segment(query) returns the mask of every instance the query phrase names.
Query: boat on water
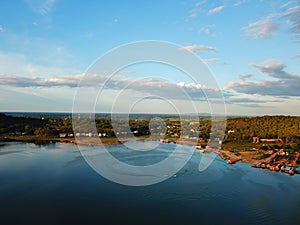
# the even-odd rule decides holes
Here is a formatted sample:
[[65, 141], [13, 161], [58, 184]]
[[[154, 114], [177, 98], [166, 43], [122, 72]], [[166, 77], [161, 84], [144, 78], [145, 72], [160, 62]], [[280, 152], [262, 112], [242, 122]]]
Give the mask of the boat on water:
[[269, 166], [269, 170], [274, 171], [276, 171], [277, 164], [272, 164]]
[[[260, 168], [264, 169], [266, 168], [270, 170], [271, 171], [276, 171], [276, 172], [280, 171], [284, 173], [286, 173], [292, 176], [295, 174], [300, 174], [300, 167], [292, 166], [286, 166], [286, 164], [285, 162], [277, 164], [278, 163], [274, 163], [258, 162], [254, 162], [250, 165], [255, 168]], [[229, 162], [230, 160], [228, 160], [228, 163], [231, 164], [233, 163]]]
[[279, 172], [282, 165], [281, 164], [277, 164], [276, 168], [275, 166], [275, 171], [278, 172]]
[[261, 167], [261, 162], [253, 162], [251, 165], [252, 167], [259, 168]]
[[294, 175], [295, 174], [295, 170], [296, 168], [295, 167], [291, 167], [291, 169], [287, 172], [291, 175]]
[[265, 162], [263, 162], [260, 164], [260, 168], [265, 169], [267, 168], [267, 163]]
[[295, 171], [294, 170], [295, 174], [300, 174], [300, 168], [298, 167], [294, 169], [296, 170]]
[[295, 167], [291, 166], [287, 166], [285, 169], [285, 173], [292, 175], [296, 174], [295, 173]]
[[229, 159], [228, 162], [228, 164], [234, 164], [238, 161], [235, 159]]

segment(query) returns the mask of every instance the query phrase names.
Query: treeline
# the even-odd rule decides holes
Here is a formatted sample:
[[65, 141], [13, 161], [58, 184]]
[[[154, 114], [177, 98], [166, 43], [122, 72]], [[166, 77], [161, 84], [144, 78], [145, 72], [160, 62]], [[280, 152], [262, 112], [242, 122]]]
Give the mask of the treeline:
[[300, 117], [296, 116], [263, 116], [261, 117], [252, 117], [232, 118], [227, 120], [227, 131], [225, 137], [225, 141], [246, 142], [252, 142], [252, 138], [254, 137], [270, 139], [282, 139], [283, 143], [300, 143]]
[[[0, 136], [18, 136], [35, 135], [41, 137], [58, 137], [60, 133], [65, 133], [69, 134], [74, 132], [73, 127], [71, 116], [63, 117], [44, 118], [44, 117], [39, 118], [21, 117], [9, 116], [4, 114], [0, 114]], [[128, 131], [128, 125], [126, 125], [125, 121], [121, 121], [120, 126], [116, 126], [119, 130], [114, 130], [113, 125], [109, 116], [102, 116], [95, 119], [97, 132], [105, 133], [107, 137], [114, 137], [116, 132]], [[135, 136], [150, 135], [149, 124], [150, 118], [143, 118], [133, 118], [129, 120], [130, 132], [135, 132]], [[88, 118], [83, 118], [79, 120], [81, 124], [78, 124], [76, 132], [84, 133], [88, 133], [93, 131], [95, 129], [90, 129], [88, 125], [90, 121]]]
[[4, 114], [0, 114], [0, 135], [8, 134], [23, 135], [33, 135], [36, 130], [45, 126], [48, 122], [47, 120], [37, 119], [39, 118], [34, 118], [18, 117], [8, 116]]
[[[265, 116], [261, 117], [252, 117], [230, 118], [227, 120], [227, 124], [224, 142], [247, 143], [252, 143], [252, 138], [254, 137], [271, 139], [276, 138], [282, 139], [283, 143], [300, 143], [300, 117], [294, 116]], [[0, 114], [0, 136], [9, 135], [34, 135], [42, 137], [56, 137], [61, 133], [72, 133], [73, 131], [72, 120], [70, 116], [64, 117], [42, 118], [36, 118], [16, 117]], [[121, 126], [117, 126], [119, 130], [114, 130], [113, 125], [109, 116], [102, 116], [95, 119], [97, 131], [106, 133], [107, 136], [111, 137], [115, 136], [115, 132], [119, 132], [128, 131], [128, 126], [124, 121], [120, 121]], [[129, 121], [130, 132], [134, 132], [137, 135], [150, 135], [149, 123], [152, 117], [138, 116], [140, 117], [131, 117]], [[200, 118], [198, 123], [190, 124], [190, 132], [194, 132], [191, 136], [199, 133], [198, 137], [202, 139], [207, 139], [210, 137], [211, 129], [211, 121], [207, 118]], [[181, 121], [177, 118], [163, 118], [164, 123], [168, 128], [166, 135], [173, 136], [179, 137], [181, 133]], [[81, 119], [82, 125], [78, 123], [78, 132], [91, 132], [86, 126], [85, 118]]]

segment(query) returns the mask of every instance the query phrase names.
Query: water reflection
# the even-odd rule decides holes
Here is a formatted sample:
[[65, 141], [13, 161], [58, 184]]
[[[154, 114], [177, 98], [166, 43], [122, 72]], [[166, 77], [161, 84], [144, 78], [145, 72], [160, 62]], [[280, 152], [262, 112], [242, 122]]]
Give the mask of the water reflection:
[[[29, 223], [69, 224], [210, 224], [299, 224], [300, 218], [299, 212], [300, 208], [299, 200], [300, 176], [291, 177], [284, 174], [251, 168], [249, 164], [239, 163], [230, 166], [224, 161], [216, 158], [207, 170], [199, 173], [198, 166], [202, 156], [196, 151], [191, 159], [176, 175], [161, 183], [145, 187], [129, 187], [116, 184], [105, 179], [93, 171], [84, 160], [75, 145], [58, 143], [45, 145], [6, 143], [0, 149], [0, 198], [1, 224]], [[124, 154], [122, 145], [110, 146], [110, 151], [121, 160], [133, 163], [137, 155]], [[165, 157], [164, 153], [172, 152], [172, 146], [166, 143], [156, 159]], [[90, 147], [86, 146], [87, 150], [93, 150], [97, 147]]]
[[50, 146], [48, 145], [53, 146], [55, 147], [56, 142], [47, 140], [36, 140], [35, 139], [34, 144], [39, 147]]
[[63, 166], [64, 168], [69, 167], [75, 166], [81, 164], [85, 162], [84, 158], [80, 155], [81, 156], [76, 156], [73, 160], [66, 162]]

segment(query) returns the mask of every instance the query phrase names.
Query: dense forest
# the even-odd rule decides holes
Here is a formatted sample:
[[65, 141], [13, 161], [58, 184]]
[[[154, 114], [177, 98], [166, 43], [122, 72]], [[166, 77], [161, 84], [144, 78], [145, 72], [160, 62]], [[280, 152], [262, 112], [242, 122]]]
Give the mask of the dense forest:
[[20, 135], [33, 135], [36, 130], [43, 127], [47, 125], [48, 121], [46, 120], [35, 118], [18, 117], [8, 116], [4, 114], [0, 114], [0, 135], [13, 135], [11, 134]]
[[[282, 144], [300, 144], [300, 117], [294, 116], [263, 116], [261, 117], [250, 117], [230, 118], [227, 120], [227, 124], [224, 143], [252, 143], [254, 137], [269, 139], [275, 138], [282, 140]], [[37, 137], [57, 137], [62, 133], [73, 133], [71, 116], [51, 117], [44, 118], [44, 117], [37, 118], [25, 117], [18, 117], [2, 114], [0, 114], [0, 137], [11, 136], [20, 136], [33, 135]], [[149, 128], [149, 122], [153, 116], [142, 116], [131, 117], [129, 121], [130, 132], [134, 133], [137, 136], [142, 136], [149, 135], [151, 132]], [[199, 138], [203, 140], [207, 140], [211, 131], [211, 121], [206, 117], [202, 117], [197, 124], [190, 125], [190, 134], [192, 137], [196, 133]], [[105, 133], [105, 137], [114, 137], [116, 132], [121, 132], [121, 130], [118, 131], [114, 130], [109, 116], [97, 116], [95, 120], [98, 133]], [[166, 137], [179, 137], [181, 134], [181, 122], [178, 117], [171, 118], [167, 117], [162, 119], [167, 127]], [[83, 126], [81, 130], [79, 125], [80, 132], [92, 132]], [[82, 121], [84, 125], [84, 117]], [[124, 127], [125, 130], [129, 128]]]
[[[248, 142], [252, 142], [252, 138], [255, 137], [271, 139], [275, 138], [282, 139], [283, 143], [300, 143], [300, 117], [292, 116], [265, 116], [261, 117], [254, 117], [232, 118], [227, 120], [227, 133], [225, 139], [227, 141]], [[228, 131], [234, 131], [229, 133]]]

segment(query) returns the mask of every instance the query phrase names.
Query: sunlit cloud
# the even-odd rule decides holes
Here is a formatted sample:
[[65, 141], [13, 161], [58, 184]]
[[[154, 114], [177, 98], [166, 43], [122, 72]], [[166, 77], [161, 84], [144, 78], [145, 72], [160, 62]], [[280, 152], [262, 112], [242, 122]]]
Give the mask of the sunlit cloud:
[[246, 27], [242, 28], [242, 29], [246, 35], [255, 38], [268, 38], [276, 34], [276, 33], [283, 24], [282, 21], [285, 21], [286, 23], [290, 28], [290, 32], [296, 35], [296, 40], [300, 42], [300, 7], [299, 5], [291, 7], [286, 7], [292, 4], [292, 2], [287, 2], [287, 3], [281, 6], [281, 10], [275, 13], [272, 13], [268, 15], [264, 18], [248, 24]]
[[7, 75], [0, 76], [0, 85], [23, 88], [43, 88], [64, 87], [75, 88], [79, 86], [85, 88], [83, 87], [103, 88], [109, 90], [115, 90], [117, 91], [125, 89], [129, 89], [136, 92], [147, 93], [148, 95], [165, 96], [169, 98], [179, 99], [183, 97], [178, 91], [180, 87], [191, 99], [198, 100], [204, 99], [206, 94], [211, 97], [219, 97], [221, 90], [216, 90], [200, 84], [181, 82], [177, 83], [155, 78], [137, 78], [118, 75], [113, 76], [94, 74], [78, 74], [76, 75], [67, 75], [57, 76], [49, 78]]
[[190, 46], [185, 46], [179, 49], [180, 50], [184, 50], [192, 52], [203, 51], [210, 51], [217, 52], [218, 50], [214, 47], [202, 45], [188, 45]]
[[214, 30], [216, 29], [216, 25], [215, 24], [212, 24], [204, 26], [199, 29], [199, 33], [203, 33], [207, 35], [212, 35]]
[[252, 75], [242, 76], [239, 81], [233, 81], [228, 83], [224, 88], [224, 90], [233, 90], [238, 93], [251, 94], [257, 94], [263, 96], [267, 95], [267, 96], [290, 97], [300, 97], [300, 74], [293, 74], [286, 71], [285, 70], [286, 65], [282, 63], [277, 62], [272, 60], [261, 63], [263, 65], [250, 64], [250, 66], [257, 68], [260, 72], [264, 74], [273, 79], [267, 79], [260, 81], [255, 82], [253, 81], [249, 81], [248, 78], [252, 77]]
[[239, 6], [246, 2], [246, 0], [238, 0], [240, 1], [236, 1], [233, 5], [235, 7]]
[[223, 6], [219, 6], [209, 10], [208, 13], [208, 15], [214, 14], [219, 12], [223, 10], [225, 6], [221, 5]]
[[240, 80], [245, 81], [245, 80], [250, 78], [253, 77], [253, 74], [240, 74], [238, 77]]
[[203, 0], [198, 2], [195, 4], [195, 7], [199, 7], [207, 2], [207, 0]]
[[280, 6], [280, 8], [285, 8], [294, 2], [291, 1], [289, 1]]
[[298, 39], [300, 38], [300, 6], [296, 6], [294, 7], [288, 8], [284, 13], [283, 17], [287, 18], [288, 20], [288, 22], [291, 26], [291, 32], [295, 33]]
[[247, 27], [245, 27], [242, 29], [248, 37], [249, 36], [250, 36], [254, 38], [266, 38], [270, 37], [275, 34], [279, 27], [276, 23], [272, 21], [271, 17], [267, 17], [265, 18], [252, 23], [249, 23]]

